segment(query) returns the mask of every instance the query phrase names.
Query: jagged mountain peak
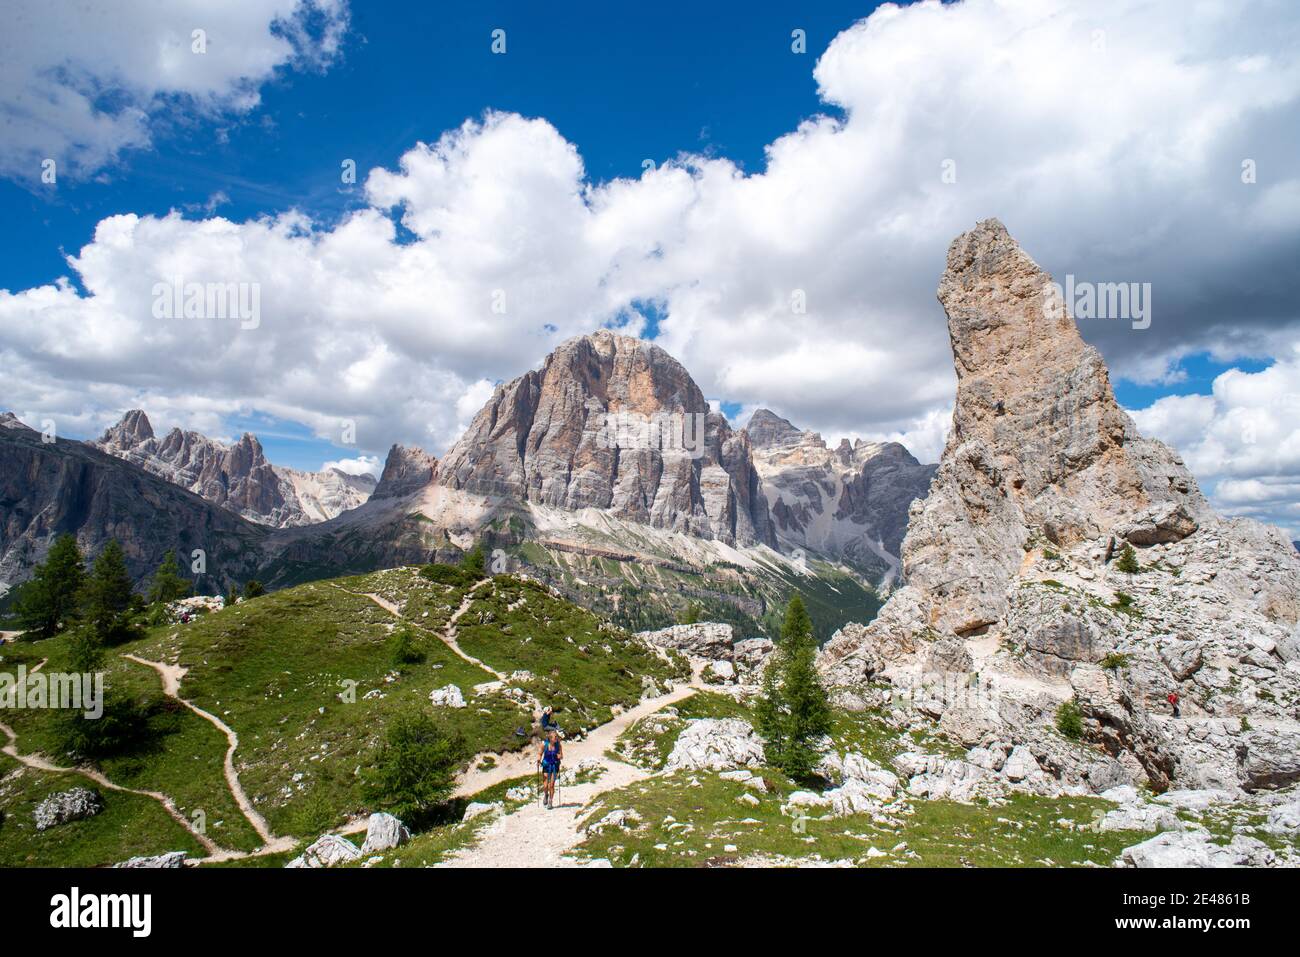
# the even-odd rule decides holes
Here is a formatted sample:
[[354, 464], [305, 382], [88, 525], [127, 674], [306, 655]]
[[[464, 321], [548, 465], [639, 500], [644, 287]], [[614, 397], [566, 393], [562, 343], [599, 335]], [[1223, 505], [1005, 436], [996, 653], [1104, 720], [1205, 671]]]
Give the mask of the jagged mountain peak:
[[112, 443], [123, 448], [129, 448], [156, 437], [146, 412], [137, 408], [127, 411], [119, 422], [105, 431], [100, 443]]
[[[1300, 779], [1300, 726], [1285, 703], [1300, 693], [1295, 671], [1300, 559], [1278, 529], [1214, 515], [1178, 456], [1162, 443], [1143, 438], [1116, 403], [1101, 355], [1084, 342], [1072, 317], [1049, 295], [1051, 280], [997, 222], [990, 219], [953, 241], [938, 295], [946, 311], [958, 382], [953, 426], [929, 495], [915, 512], [901, 552], [906, 580], [869, 626], [844, 628], [824, 649], [818, 665], [847, 698], [863, 694], [873, 676], [926, 682], [939, 672], [964, 678], [975, 670], [989, 690], [982, 701], [943, 700], [929, 708], [946, 730], [967, 746], [995, 740], [1023, 746], [1043, 775], [1041, 785], [1099, 792], [1117, 784], [1255, 790]], [[1055, 714], [1063, 701], [1076, 703], [1086, 749], [1061, 750]], [[1170, 714], [1170, 695], [1187, 702], [1189, 722]], [[1240, 717], [1247, 713], [1268, 727], [1255, 731]], [[1131, 544], [1138, 552], [1122, 563], [1113, 559]]]
[[766, 408], [755, 410], [744, 430], [754, 446], [754, 456], [780, 541], [792, 547], [848, 561], [887, 586], [897, 577], [899, 551], [913, 500], [925, 497], [935, 466], [920, 464], [901, 444], [842, 440], [831, 449], [819, 433], [803, 430]]
[[458, 490], [575, 511], [587, 508], [607, 510], [615, 517], [734, 544], [775, 544], [767, 509], [761, 495], [747, 435], [733, 431], [722, 414], [712, 413], [700, 388], [677, 360], [655, 344], [604, 330], [564, 341], [536, 369], [500, 386], [439, 464], [438, 482]]
[[324, 521], [367, 500], [372, 483], [338, 475], [331, 471], [315, 473], [275, 467], [267, 458], [259, 438], [246, 431], [230, 446], [197, 432], [174, 427], [158, 439], [144, 410], [134, 409], [125, 413], [120, 421], [91, 444], [112, 455], [126, 460], [256, 523], [280, 527]]
[[756, 448], [768, 448], [776, 446], [797, 444], [803, 439], [804, 431], [795, 426], [788, 420], [765, 408], [759, 408], [754, 411], [744, 428], [744, 432], [748, 435], [752, 445]]
[[419, 447], [394, 444], [389, 451], [381, 476], [371, 496], [375, 499], [393, 498], [415, 492], [430, 484], [437, 474], [438, 460]]

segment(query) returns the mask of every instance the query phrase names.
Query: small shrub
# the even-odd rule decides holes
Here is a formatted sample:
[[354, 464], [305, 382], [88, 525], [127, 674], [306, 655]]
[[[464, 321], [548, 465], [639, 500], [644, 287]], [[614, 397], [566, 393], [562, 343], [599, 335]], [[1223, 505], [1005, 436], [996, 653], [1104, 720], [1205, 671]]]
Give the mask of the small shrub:
[[1064, 736], [1073, 740], [1079, 740], [1083, 734], [1082, 713], [1077, 701], [1073, 698], [1062, 703], [1057, 709], [1055, 723], [1057, 730]]
[[471, 579], [465, 573], [461, 567], [432, 563], [423, 567], [420, 573], [422, 577], [439, 584], [459, 587], [471, 583]]
[[1116, 592], [1115, 599], [1113, 606], [1116, 610], [1128, 610], [1134, 607], [1134, 599], [1131, 595], [1121, 592]]
[[390, 637], [388, 641], [388, 650], [390, 663], [396, 668], [420, 663], [425, 660], [425, 654], [416, 645], [410, 629], [406, 627], [399, 627]]
[[478, 545], [465, 554], [462, 560], [460, 568], [472, 580], [476, 581], [486, 577], [486, 559], [482, 545]]
[[103, 712], [99, 718], [88, 718], [80, 711], [60, 711], [52, 729], [56, 750], [61, 754], [68, 754], [80, 760], [97, 761], [106, 758], [142, 752], [156, 744], [160, 730], [150, 725], [152, 716], [172, 709], [160, 700], [137, 700], [120, 692], [105, 690]]
[[383, 743], [376, 752], [364, 774], [363, 785], [365, 796], [375, 807], [392, 813], [412, 827], [420, 827], [448, 800], [454, 785], [455, 773], [464, 757], [465, 743], [462, 736], [440, 724], [429, 714], [416, 710], [398, 713], [386, 727]]
[[265, 594], [265, 588], [260, 582], [254, 579], [248, 581], [245, 585], [243, 592], [245, 598], [250, 599], [256, 598]]
[[336, 822], [339, 816], [325, 796], [322, 789], [313, 789], [297, 803], [290, 815], [293, 833], [306, 837], [314, 837], [331, 828]]
[[1130, 656], [1124, 653], [1116, 652], [1110, 652], [1099, 662], [1102, 668], [1110, 670], [1116, 670], [1127, 667], [1130, 663]]
[[68, 663], [72, 671], [80, 673], [90, 673], [96, 671], [102, 662], [104, 653], [103, 646], [90, 627], [80, 627], [75, 629], [69, 637], [67, 643]]
[[1127, 574], [1135, 574], [1141, 571], [1141, 567], [1138, 562], [1135, 550], [1131, 544], [1126, 544], [1124, 548], [1121, 552], [1116, 562], [1116, 569], [1121, 572]]

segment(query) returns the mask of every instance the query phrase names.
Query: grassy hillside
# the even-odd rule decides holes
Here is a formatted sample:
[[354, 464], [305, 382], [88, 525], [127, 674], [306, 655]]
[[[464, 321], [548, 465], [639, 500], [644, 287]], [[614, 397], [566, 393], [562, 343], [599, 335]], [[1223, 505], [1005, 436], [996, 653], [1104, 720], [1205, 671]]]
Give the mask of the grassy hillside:
[[678, 622], [693, 611], [697, 620], [729, 622], [739, 637], [778, 637], [786, 603], [795, 592], [802, 594], [819, 641], [824, 641], [847, 622], [865, 623], [873, 620], [884, 602], [868, 582], [847, 567], [811, 559], [804, 574], [777, 562], [757, 561], [749, 566], [717, 562], [698, 568], [674, 562], [641, 561], [624, 556], [559, 549], [532, 539], [517, 541], [499, 531], [484, 538], [488, 551], [499, 548], [510, 563], [551, 584], [572, 601], [631, 631], [658, 629]]
[[[588, 728], [640, 699], [643, 681], [682, 676], [684, 665], [671, 663], [592, 614], [550, 594], [544, 586], [504, 576], [479, 581], [459, 575], [426, 575], [416, 568], [401, 568], [288, 588], [197, 619], [189, 624], [158, 627], [105, 656], [106, 694], [127, 696], [144, 719], [137, 746], [98, 763], [116, 785], [167, 794], [186, 818], [202, 820], [208, 837], [224, 848], [248, 852], [262, 843], [223, 782], [226, 737], [217, 727], [164, 694], [158, 672], [123, 655], [183, 667], [179, 695], [225, 722], [239, 737], [234, 763], [243, 788], [274, 834], [308, 838], [370, 810], [361, 788], [361, 771], [373, 754], [393, 713], [421, 708], [464, 737], [467, 763], [479, 752], [502, 753], [527, 744], [533, 713], [503, 691], [518, 687], [557, 708], [567, 729]], [[110, 863], [135, 853], [202, 849], [154, 800], [101, 790], [112, 813], [36, 835], [30, 821], [35, 800], [86, 779], [23, 768], [0, 785], [0, 863]], [[59, 746], [61, 711], [7, 710], [0, 717], [16, 734], [19, 754], [41, 753], [58, 766], [70, 762]], [[40, 642], [21, 642], [0, 648], [0, 670], [14, 672], [18, 664], [66, 670], [67, 642], [62, 637]], [[393, 664], [392, 633], [404, 625], [410, 632], [415, 663]], [[430, 690], [456, 684], [468, 702], [464, 708], [436, 707], [429, 702]], [[443, 639], [443, 629], [463, 605], [458, 644], [487, 668], [461, 658]], [[84, 831], [90, 836], [71, 842], [64, 837]], [[489, 670], [511, 676], [505, 686]]]

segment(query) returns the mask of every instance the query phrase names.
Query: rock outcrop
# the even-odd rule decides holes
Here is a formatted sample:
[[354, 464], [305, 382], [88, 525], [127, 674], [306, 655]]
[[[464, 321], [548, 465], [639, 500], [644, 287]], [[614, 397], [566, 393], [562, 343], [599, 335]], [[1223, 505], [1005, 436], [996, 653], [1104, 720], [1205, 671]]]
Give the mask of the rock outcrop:
[[[959, 383], [952, 430], [928, 497], [915, 504], [902, 552], [905, 582], [870, 625], [844, 627], [825, 647], [818, 663], [846, 705], [870, 705], [884, 679], [919, 720], [931, 720], [983, 754], [991, 744], [1025, 746], [1047, 775], [1039, 791], [1097, 792], [1126, 783], [1230, 790], [1278, 788], [1300, 779], [1299, 669], [1288, 657], [1300, 610], [1300, 558], [1280, 531], [1247, 520], [1216, 517], [1175, 452], [1141, 436], [1115, 401], [1104, 363], [1052, 295], [1051, 281], [996, 221], [986, 221], [953, 242], [938, 293], [947, 315]], [[1083, 741], [1105, 755], [1069, 744], [1056, 727], [1063, 708], [1076, 716]], [[1137, 547], [1138, 573], [1121, 571], [1114, 559], [1128, 543]], [[946, 776], [962, 782], [980, 777], [973, 773]], [[1180, 702], [1180, 717], [1173, 716], [1169, 694]]]
[[41, 832], [57, 826], [97, 815], [103, 811], [104, 803], [100, 794], [96, 791], [80, 787], [76, 787], [65, 791], [53, 793], [38, 804], [34, 810], [33, 814], [36, 831]]
[[184, 851], [172, 851], [160, 855], [150, 856], [136, 856], [112, 866], [117, 869], [178, 869], [184, 867], [188, 852]]
[[27, 579], [33, 565], [42, 560], [56, 534], [73, 533], [85, 553], [94, 556], [108, 539], [116, 538], [123, 546], [129, 571], [138, 582], [153, 572], [169, 549], [182, 558], [201, 548], [207, 571], [195, 581], [198, 591], [218, 593], [257, 574], [264, 559], [263, 547], [270, 532], [133, 464], [103, 452], [91, 444], [63, 439], [48, 441], [11, 415], [0, 416], [0, 591]]
[[368, 475], [351, 475], [338, 469], [310, 472], [274, 466], [266, 458], [259, 440], [248, 432], [229, 447], [197, 432], [174, 428], [159, 440], [143, 410], [130, 410], [94, 444], [102, 450], [137, 465], [251, 521], [275, 527], [299, 526], [325, 521], [366, 501], [375, 487], [375, 479]]
[[481, 495], [573, 510], [595, 508], [621, 519], [736, 545], [775, 544], [774, 532], [746, 433], [732, 430], [723, 415], [712, 412], [700, 389], [678, 362], [652, 343], [604, 331], [566, 341], [547, 357], [543, 366], [499, 387], [439, 465], [437, 483]]
[[361, 850], [363, 857], [381, 853], [398, 847], [410, 840], [410, 832], [400, 819], [388, 813], [378, 812], [371, 814], [368, 820], [366, 837]]
[[286, 868], [307, 868], [312, 869], [327, 868], [359, 859], [363, 853], [352, 842], [336, 834], [326, 833], [319, 838], [300, 855], [285, 865]]
[[760, 767], [764, 762], [763, 742], [748, 722], [734, 718], [688, 720], [664, 764], [664, 771], [671, 772], [681, 770], [706, 770], [725, 771], [748, 767]]
[[694, 658], [707, 661], [702, 676], [706, 681], [719, 684], [739, 683], [753, 685], [760, 683], [765, 668], [775, 646], [770, 639], [760, 637], [736, 641], [731, 624], [714, 622], [700, 622], [689, 624], [680, 624], [657, 630], [638, 632], [637, 638], [657, 647], [675, 650]]
[[438, 459], [417, 447], [410, 447], [394, 444], [387, 457], [380, 479], [371, 496], [376, 499], [396, 498], [416, 492], [430, 484], [437, 475]]
[[1257, 839], [1243, 835], [1236, 835], [1226, 846], [1215, 842], [1212, 835], [1204, 832], [1167, 831], [1151, 839], [1123, 850], [1120, 863], [1124, 866], [1139, 868], [1217, 868], [1262, 867], [1272, 864], [1276, 856], [1268, 846]]
[[920, 464], [901, 444], [858, 441], [851, 445], [846, 438], [832, 450], [816, 432], [803, 431], [766, 409], [758, 409], [745, 427], [779, 541], [783, 546], [850, 562], [887, 587], [897, 578], [900, 551], [912, 502], [925, 497], [937, 466]]

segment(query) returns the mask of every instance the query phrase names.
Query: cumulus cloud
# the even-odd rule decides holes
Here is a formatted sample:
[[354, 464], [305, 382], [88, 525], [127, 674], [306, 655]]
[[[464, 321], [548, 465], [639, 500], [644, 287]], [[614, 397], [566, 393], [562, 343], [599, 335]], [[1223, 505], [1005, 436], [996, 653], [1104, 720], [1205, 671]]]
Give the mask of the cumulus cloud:
[[135, 0], [131, 2], [87, 3], [71, 0], [10, 0], [5, 7], [5, 29], [0, 35], [0, 175], [30, 183], [39, 183], [45, 159], [54, 159], [58, 175], [81, 179], [114, 162], [123, 151], [149, 146], [155, 119], [177, 106], [204, 116], [245, 113], [259, 103], [258, 89], [279, 67], [321, 67], [337, 57], [348, 22], [346, 0], [241, 0], [237, 3], [213, 3], [202, 0]]
[[[382, 454], [394, 440], [444, 450], [497, 383], [533, 367], [559, 340], [603, 326], [642, 330], [644, 303], [654, 303], [659, 343], [684, 362], [707, 395], [750, 409], [762, 405], [827, 437], [902, 438], [925, 460], [936, 459], [948, 425], [954, 385], [947, 334], [934, 291], [951, 238], [987, 216], [998, 215], [1036, 259], [1059, 277], [1152, 283], [1152, 325], [1144, 331], [1115, 320], [1083, 320], [1083, 335], [1100, 347], [1117, 374], [1143, 381], [1176, 380], [1178, 358], [1206, 350], [1218, 358], [1284, 354], [1300, 336], [1290, 283], [1300, 246], [1300, 16], [1287, 7], [1259, 0], [1246, 10], [1218, 4], [969, 0], [882, 8], [832, 41], [813, 72], [827, 109], [769, 145], [765, 170], [748, 174], [725, 158], [684, 153], [637, 178], [595, 183], [586, 173], [580, 150], [544, 119], [489, 112], [407, 151], [391, 169], [373, 169], [365, 179], [366, 207], [331, 225], [294, 213], [251, 221], [123, 216], [103, 220], [92, 242], [68, 261], [78, 280], [0, 295], [0, 356], [16, 373], [10, 403], [22, 412], [113, 418], [143, 393], [193, 396], [213, 410], [255, 410], [306, 424], [326, 438], [352, 420], [364, 455]], [[221, 320], [156, 320], [149, 309], [152, 287], [169, 280], [259, 284], [261, 316], [256, 329]], [[1246, 400], [1226, 384], [1222, 408], [1217, 394], [1148, 410], [1143, 420], [1186, 449]], [[1238, 476], [1206, 447], [1207, 475], [1264, 480], [1261, 472]]]
[[321, 470], [336, 469], [350, 475], [369, 475], [378, 478], [382, 472], [384, 463], [379, 457], [363, 455], [359, 457], [328, 461], [322, 465]]
[[1140, 429], [1177, 447], [1220, 509], [1230, 514], [1254, 517], [1284, 526], [1294, 538], [1300, 538], [1300, 347], [1256, 374], [1231, 369], [1215, 378], [1211, 395], [1167, 396], [1148, 407], [1130, 412]]

